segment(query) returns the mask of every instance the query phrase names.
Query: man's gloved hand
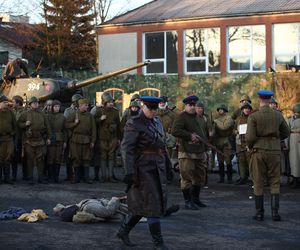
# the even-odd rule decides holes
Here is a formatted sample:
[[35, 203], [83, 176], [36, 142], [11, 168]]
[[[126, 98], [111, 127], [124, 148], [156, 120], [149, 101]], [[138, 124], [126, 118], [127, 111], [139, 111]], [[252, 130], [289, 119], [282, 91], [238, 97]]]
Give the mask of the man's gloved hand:
[[125, 176], [123, 180], [124, 183], [128, 185], [132, 185], [134, 182], [133, 178], [133, 174], [129, 174], [125, 175]]

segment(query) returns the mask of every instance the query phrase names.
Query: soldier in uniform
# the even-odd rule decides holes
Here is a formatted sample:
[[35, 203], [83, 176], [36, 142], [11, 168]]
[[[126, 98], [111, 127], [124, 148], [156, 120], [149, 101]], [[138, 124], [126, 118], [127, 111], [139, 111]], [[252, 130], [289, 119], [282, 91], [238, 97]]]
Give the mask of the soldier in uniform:
[[197, 116], [195, 109], [196, 102], [200, 99], [196, 96], [188, 96], [182, 101], [185, 105], [184, 111], [176, 118], [172, 128], [172, 134], [179, 139], [179, 150], [178, 155], [181, 180], [181, 190], [183, 194], [185, 202], [185, 209], [197, 210], [201, 207], [207, 207], [199, 199], [200, 191], [200, 187], [204, 185], [206, 176], [207, 163], [206, 146], [199, 140], [202, 138], [208, 140], [205, 133], [206, 127], [204, 120]]
[[[134, 101], [138, 102], [139, 104], [140, 100], [140, 95], [138, 94], [133, 94], [130, 100], [130, 103]], [[128, 107], [128, 109], [127, 107], [123, 113], [122, 118], [125, 118], [126, 120], [130, 119], [126, 117], [130, 114], [130, 107]]]
[[18, 126], [24, 130], [24, 137], [23, 144], [25, 151], [25, 156], [27, 160], [28, 175], [29, 179], [29, 184], [34, 184], [33, 179], [33, 169], [35, 163], [38, 171], [38, 182], [43, 184], [47, 183], [44, 179], [43, 173], [44, 165], [44, 161], [46, 153], [46, 144], [49, 145], [51, 132], [48, 120], [43, 112], [40, 111], [39, 106], [39, 100], [34, 96], [29, 99], [29, 110], [21, 114], [20, 118], [18, 120]]
[[75, 174], [75, 183], [80, 183], [80, 167], [83, 167], [84, 171], [84, 181], [89, 184], [92, 183], [89, 177], [89, 173], [90, 161], [92, 157], [92, 154], [96, 139], [96, 126], [94, 118], [88, 111], [88, 104], [89, 104], [87, 99], [80, 99], [78, 102], [79, 106], [78, 111], [70, 115], [66, 120], [66, 128], [71, 130], [72, 134], [70, 139], [70, 143], [71, 157]]
[[260, 221], [264, 219], [264, 197], [263, 195], [264, 179], [268, 178], [270, 185], [271, 199], [272, 219], [275, 221], [280, 221], [282, 217], [278, 214], [279, 204], [280, 182], [280, 162], [281, 164], [280, 155], [280, 141], [288, 137], [290, 132], [288, 127], [281, 113], [275, 111], [268, 106], [274, 93], [268, 90], [261, 90], [256, 93], [259, 95], [260, 105], [259, 110], [251, 114], [248, 119], [246, 137], [247, 145], [251, 152], [250, 161], [250, 173], [253, 178], [255, 199], [256, 213], [253, 219]]
[[47, 157], [47, 162], [50, 175], [53, 179], [55, 183], [59, 183], [59, 176], [61, 163], [64, 152], [66, 146], [67, 136], [65, 126], [66, 128], [66, 119], [62, 113], [60, 113], [61, 102], [55, 99], [52, 103], [52, 110], [48, 117], [51, 130], [51, 138], [50, 136], [51, 143], [48, 147], [47, 152], [48, 152]]
[[279, 106], [277, 100], [273, 97], [272, 96], [271, 101], [269, 105], [272, 109], [279, 111]]
[[167, 159], [166, 148], [163, 128], [160, 120], [156, 117], [158, 106], [160, 99], [156, 97], [141, 97], [142, 105], [142, 112], [128, 120], [125, 127], [121, 148], [123, 164], [126, 173], [124, 181], [127, 185], [127, 190], [129, 190], [127, 194], [129, 214], [122, 223], [116, 237], [121, 239], [125, 245], [131, 246], [135, 245], [129, 239], [129, 233], [143, 216], [147, 218], [149, 229], [153, 239], [154, 245], [154, 249], [167, 249], [163, 241], [160, 224], [160, 217], [164, 214], [166, 207], [166, 190], [167, 186], [166, 181], [166, 165]]
[[17, 126], [15, 117], [12, 111], [8, 107], [8, 98], [4, 95], [0, 95], [0, 121], [1, 119], [0, 128], [0, 185], [2, 182], [2, 171], [4, 175], [4, 183], [10, 184], [14, 183], [10, 179], [10, 162], [14, 152], [14, 137], [17, 130]]
[[114, 106], [114, 100], [110, 93], [107, 92], [102, 95], [102, 101], [103, 107], [97, 109], [95, 116], [95, 119], [97, 124], [99, 145], [100, 145], [100, 163], [102, 174], [102, 181], [114, 182], [113, 177], [113, 171], [115, 154], [120, 141], [121, 134], [120, 123], [119, 112]]
[[129, 113], [125, 116], [123, 116], [120, 123], [122, 133], [123, 135], [123, 131], [127, 121], [128, 120], [132, 117], [138, 115], [138, 114], [140, 110], [140, 105], [138, 101], [132, 101], [130, 104], [129, 109], [130, 109]]
[[[247, 102], [251, 104], [252, 103], [251, 98], [247, 95], [243, 95], [240, 100], [240, 107], [243, 103]], [[240, 108], [238, 108], [233, 112], [232, 117], [232, 119], [235, 120], [239, 117], [242, 113]]]
[[246, 129], [248, 117], [252, 110], [252, 106], [249, 102], [245, 102], [241, 104], [241, 115], [236, 119], [235, 128], [236, 140], [237, 150], [238, 154], [237, 155], [239, 163], [239, 170], [240, 178], [237, 182], [236, 185], [242, 185], [247, 183], [249, 175], [249, 167], [250, 155], [247, 149], [246, 140]]
[[[71, 131], [68, 131], [67, 129], [67, 138], [68, 136], [67, 146], [65, 150], [66, 166], [66, 172], [67, 176], [66, 180], [73, 181], [74, 181], [74, 175], [72, 167], [72, 162], [70, 156], [70, 143]], [[76, 112], [78, 109], [78, 101], [84, 98], [79, 94], [74, 94], [71, 99], [72, 103], [71, 103], [70, 107], [66, 108], [64, 112], [64, 115], [66, 119], [72, 114]]]
[[27, 60], [19, 58], [17, 58], [7, 63], [7, 64], [2, 74], [2, 80], [11, 82], [15, 80], [16, 78], [20, 78], [22, 76], [28, 77], [29, 76], [27, 66], [28, 63], [26, 62]]
[[217, 111], [219, 116], [214, 120], [215, 136], [215, 141], [216, 147], [225, 155], [218, 154], [217, 152], [217, 156], [219, 167], [220, 175], [220, 179], [218, 183], [223, 183], [224, 181], [224, 162], [225, 160], [227, 171], [227, 179], [229, 184], [233, 183], [232, 182], [232, 174], [231, 151], [231, 145], [229, 139], [230, 135], [231, 137], [233, 133], [234, 122], [230, 115], [228, 113], [228, 108], [223, 104], [217, 108]]
[[[18, 167], [18, 163], [21, 162], [22, 164], [22, 170], [23, 180], [27, 180], [28, 176], [27, 172], [26, 161], [25, 157], [22, 154], [22, 133], [21, 129], [17, 127], [17, 129], [15, 139], [15, 148], [14, 155], [12, 161], [12, 181], [16, 181], [17, 177]], [[26, 109], [23, 105], [23, 101], [24, 101], [22, 97], [17, 95], [18, 96], [13, 96], [12, 101], [13, 108], [12, 109], [13, 112], [17, 121], [22, 113], [26, 111]]]

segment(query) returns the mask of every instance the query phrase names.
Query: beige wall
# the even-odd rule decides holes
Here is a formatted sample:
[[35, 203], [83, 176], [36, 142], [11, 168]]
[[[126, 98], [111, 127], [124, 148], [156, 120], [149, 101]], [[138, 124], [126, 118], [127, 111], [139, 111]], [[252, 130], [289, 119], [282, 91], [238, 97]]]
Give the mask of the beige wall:
[[[99, 67], [98, 69], [99, 73], [106, 73], [114, 71], [132, 66], [137, 63], [137, 33], [122, 33], [124, 34], [100, 35], [98, 37], [99, 45]], [[128, 72], [131, 73], [136, 73], [136, 70]]]
[[9, 60], [12, 60], [18, 57], [22, 58], [22, 49], [14, 44], [9, 42], [5, 40], [0, 38], [0, 51], [4, 51], [2, 52], [8, 51], [9, 53]]

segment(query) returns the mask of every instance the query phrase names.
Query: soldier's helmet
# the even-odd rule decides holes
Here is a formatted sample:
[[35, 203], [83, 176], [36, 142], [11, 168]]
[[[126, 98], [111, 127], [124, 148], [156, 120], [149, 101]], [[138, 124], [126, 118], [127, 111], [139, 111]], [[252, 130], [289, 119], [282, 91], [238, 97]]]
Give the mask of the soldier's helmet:
[[140, 108], [140, 106], [139, 102], [135, 101], [133, 101], [131, 102], [129, 107], [136, 107]]
[[228, 109], [226, 105], [224, 104], [222, 104], [217, 107], [217, 111], [219, 111], [219, 109], [222, 109], [226, 112], [228, 112]]
[[198, 101], [196, 104], [196, 107], [199, 107], [204, 108], [204, 103], [202, 101]]
[[131, 97], [131, 101], [138, 100], [140, 99], [140, 95], [139, 94], [135, 94]]
[[30, 97], [28, 101], [29, 105], [32, 103], [37, 102], [39, 102], [39, 99], [37, 97], [33, 96], [31, 97]]
[[45, 106], [52, 106], [53, 101], [54, 100], [50, 99], [46, 101]]
[[293, 112], [296, 113], [300, 113], [300, 103], [298, 103], [294, 105], [293, 108]]
[[113, 97], [112, 97], [111, 93], [107, 92], [104, 92], [102, 96], [101, 95], [102, 103], [103, 104], [104, 104], [110, 101], [114, 101]]
[[250, 103], [251, 103], [251, 100], [249, 96], [247, 95], [243, 95], [240, 100], [240, 102], [246, 101]]
[[278, 104], [277, 100], [273, 97], [272, 96], [271, 101], [270, 103], [277, 104], [278, 106]]
[[83, 98], [80, 94], [74, 94], [71, 99], [72, 102], [76, 102]]
[[242, 103], [240, 107], [241, 110], [245, 109], [243, 108], [248, 108], [252, 110], [252, 106], [250, 102], [246, 101], [247, 102]]
[[58, 100], [53, 100], [52, 105], [53, 106], [57, 105], [61, 106], [61, 102]]

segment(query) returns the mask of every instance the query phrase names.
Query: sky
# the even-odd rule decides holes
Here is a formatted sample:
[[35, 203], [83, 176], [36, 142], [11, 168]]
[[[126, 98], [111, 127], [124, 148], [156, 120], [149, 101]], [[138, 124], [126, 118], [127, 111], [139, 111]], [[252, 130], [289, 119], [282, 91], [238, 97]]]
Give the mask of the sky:
[[[22, 15], [27, 14], [30, 18], [30, 23], [37, 23], [42, 21], [41, 13], [42, 11], [40, 7], [42, 0], [0, 0], [0, 13], [9, 12], [13, 15]], [[138, 7], [144, 4], [153, 1], [151, 0], [112, 0], [112, 4], [108, 15], [109, 19], [119, 14], [121, 14], [127, 11]]]

